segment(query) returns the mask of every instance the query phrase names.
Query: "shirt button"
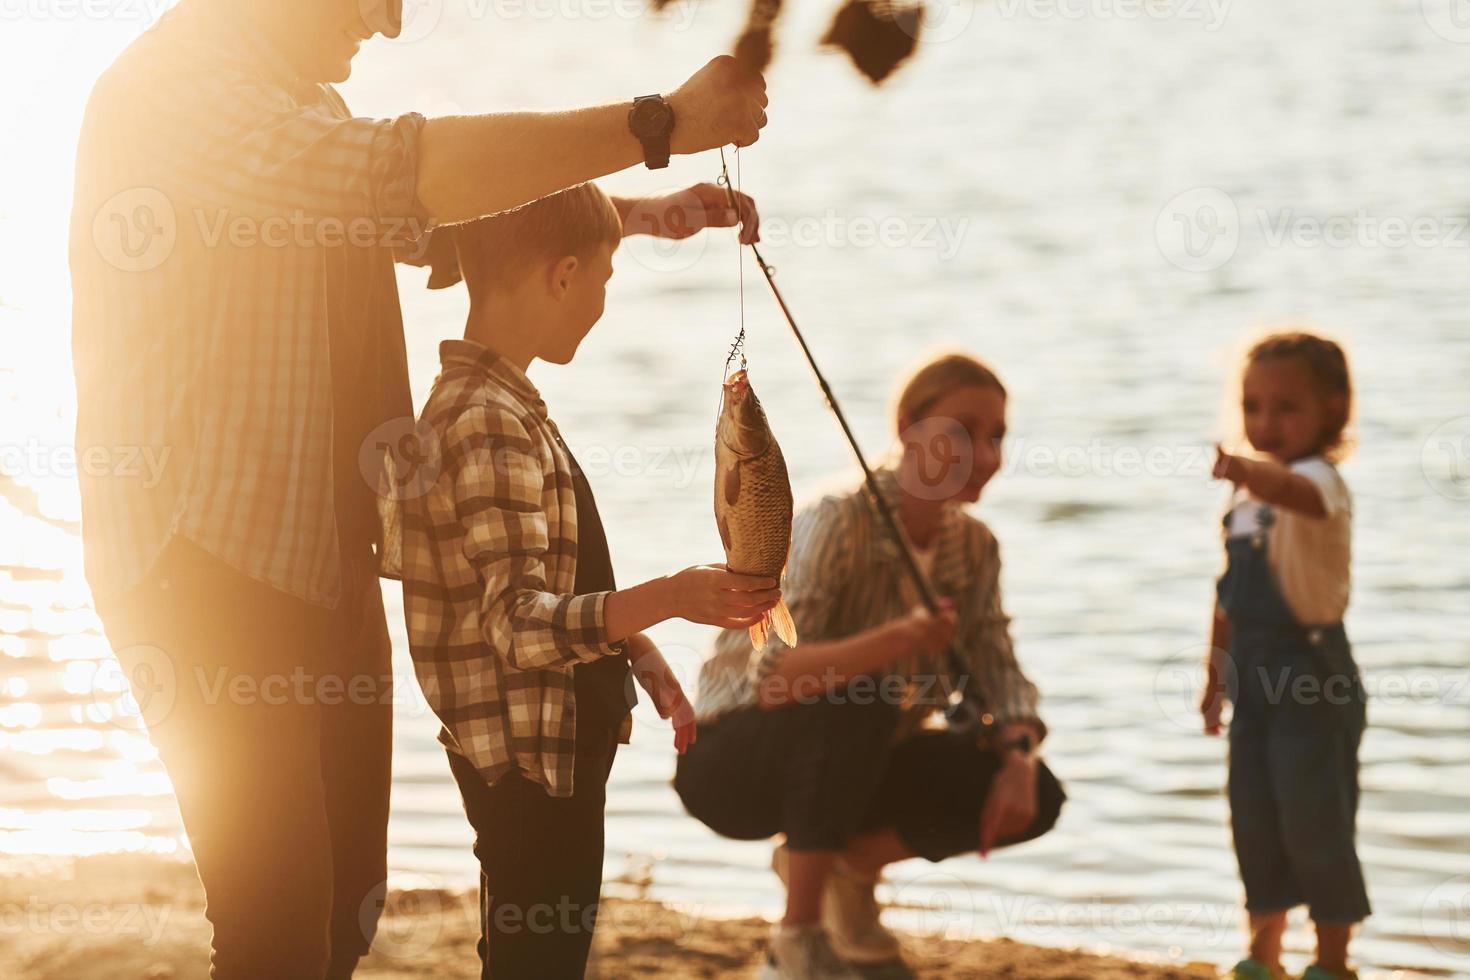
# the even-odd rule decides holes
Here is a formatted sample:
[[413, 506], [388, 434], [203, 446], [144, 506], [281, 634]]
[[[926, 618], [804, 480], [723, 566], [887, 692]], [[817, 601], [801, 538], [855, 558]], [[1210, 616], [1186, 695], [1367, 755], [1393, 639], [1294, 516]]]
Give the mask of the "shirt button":
[[1308, 639], [1309, 643], [1315, 646], [1321, 643], [1323, 636], [1323, 631], [1319, 628], [1313, 628], [1308, 633]]

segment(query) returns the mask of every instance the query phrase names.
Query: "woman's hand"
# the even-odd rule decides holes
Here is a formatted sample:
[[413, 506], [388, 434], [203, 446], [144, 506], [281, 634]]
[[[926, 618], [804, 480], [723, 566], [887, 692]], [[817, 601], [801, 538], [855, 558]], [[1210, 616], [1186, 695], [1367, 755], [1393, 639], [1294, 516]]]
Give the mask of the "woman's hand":
[[689, 746], [697, 740], [697, 727], [693, 708], [661, 652], [645, 634], [639, 633], [628, 639], [630, 662], [634, 675], [653, 703], [661, 718], [671, 721], [674, 731], [676, 753], [684, 754]]
[[748, 628], [759, 622], [764, 614], [775, 607], [781, 597], [777, 580], [768, 577], [744, 575], [732, 572], [722, 563], [689, 567], [668, 579], [671, 592], [673, 615], [693, 622], [725, 628]]
[[948, 648], [953, 639], [957, 624], [957, 615], [952, 600], [945, 599], [940, 601], [940, 610], [938, 614], [931, 613], [923, 606], [916, 607], [905, 617], [895, 622], [893, 627], [897, 634], [897, 646], [904, 651], [903, 655], [922, 656], [939, 654]]
[[1036, 792], [1036, 761], [1034, 756], [1023, 755], [1018, 751], [1009, 751], [1001, 768], [993, 779], [980, 819], [980, 856], [986, 857], [999, 839], [1023, 833], [1034, 821], [1037, 813]]

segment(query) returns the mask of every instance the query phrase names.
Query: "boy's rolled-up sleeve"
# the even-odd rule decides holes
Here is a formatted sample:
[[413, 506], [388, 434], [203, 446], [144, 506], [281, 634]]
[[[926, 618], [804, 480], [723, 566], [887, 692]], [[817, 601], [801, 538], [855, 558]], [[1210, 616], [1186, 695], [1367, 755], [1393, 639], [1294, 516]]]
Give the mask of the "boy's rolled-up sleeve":
[[452, 471], [455, 509], [463, 531], [462, 547], [465, 557], [477, 571], [482, 591], [480, 615], [482, 635], [492, 650], [513, 668], [525, 670], [565, 666], [623, 652], [607, 642], [604, 613], [608, 592], [560, 595], [547, 591], [547, 557], [573, 547], [570, 541], [551, 541], [541, 495], [547, 473], [524, 423], [511, 412], [501, 408], [475, 407], [465, 411], [445, 433], [445, 461]]

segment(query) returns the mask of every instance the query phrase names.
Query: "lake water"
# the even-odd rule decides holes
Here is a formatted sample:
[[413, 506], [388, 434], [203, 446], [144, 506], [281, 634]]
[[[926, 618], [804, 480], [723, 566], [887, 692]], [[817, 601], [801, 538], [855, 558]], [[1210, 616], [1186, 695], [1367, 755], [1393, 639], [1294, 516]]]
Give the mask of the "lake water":
[[[1222, 795], [1225, 744], [1197, 735], [1191, 673], [1206, 638], [1224, 491], [1205, 476], [1234, 358], [1248, 331], [1266, 322], [1306, 319], [1349, 342], [1360, 393], [1360, 451], [1343, 470], [1356, 496], [1354, 597], [1348, 625], [1373, 698], [1363, 752], [1360, 842], [1375, 910], [1355, 948], [1373, 977], [1394, 969], [1465, 977], [1470, 959], [1470, 336], [1465, 324], [1470, 202], [1470, 24], [1450, 2], [1111, 3], [1004, 0], [943, 8], [914, 63], [874, 91], [837, 56], [814, 48], [830, 10], [795, 4], [770, 78], [771, 125], [741, 160], [741, 180], [765, 213], [765, 252], [866, 447], [885, 448], [887, 402], [902, 367], [931, 346], [962, 345], [993, 361], [1012, 390], [1008, 465], [978, 508], [1004, 544], [1007, 598], [1021, 660], [1043, 690], [1050, 762], [1072, 794], [1056, 832], [1010, 853], [894, 868], [883, 894], [915, 928], [1232, 963], [1239, 951], [1238, 887]], [[17, 857], [183, 848], [168, 783], [142, 734], [106, 720], [115, 682], [80, 573], [78, 508], [67, 457], [74, 409], [68, 358], [65, 223], [74, 135], [89, 82], [140, 26], [141, 0], [106, 19], [72, 19], [41, 3], [0, 30], [0, 449], [0, 851]], [[619, 253], [606, 316], [572, 367], [532, 371], [599, 495], [620, 580], [627, 584], [720, 556], [709, 500], [718, 372], [739, 320], [737, 247], [727, 232], [669, 248], [634, 239]], [[733, 2], [679, 5], [659, 20], [612, 2], [455, 3], [409, 43], [370, 43], [346, 92], [356, 111], [378, 115], [568, 106], [670, 89], [729, 41], [744, 12]], [[608, 872], [616, 884], [708, 912], [778, 909], [767, 845], [724, 842], [684, 815], [670, 785], [672, 735], [644, 706], [608, 789]], [[400, 688], [390, 862], [405, 879], [471, 883], [469, 835], [428, 713], [410, 679]], [[745, 301], [751, 370], [802, 492], [854, 472], [844, 444], [747, 255]], [[462, 327], [463, 293], [426, 293], [421, 271], [401, 272], [415, 395], [421, 403], [435, 372], [436, 343]], [[628, 194], [715, 178], [714, 153], [604, 182]], [[711, 631], [674, 622], [652, 631], [690, 686]], [[397, 587], [385, 588], [400, 675], [410, 678]], [[1297, 963], [1311, 950], [1300, 925], [1290, 935]]]

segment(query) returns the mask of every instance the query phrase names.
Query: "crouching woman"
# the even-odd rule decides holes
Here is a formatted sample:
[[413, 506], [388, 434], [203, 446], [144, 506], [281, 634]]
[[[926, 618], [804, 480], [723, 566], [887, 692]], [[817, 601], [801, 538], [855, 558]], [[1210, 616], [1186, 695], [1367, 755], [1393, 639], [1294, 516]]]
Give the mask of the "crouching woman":
[[[1066, 793], [1036, 753], [1046, 731], [1037, 710], [1038, 693], [1015, 659], [999, 592], [1000, 560], [996, 539], [982, 522], [965, 512], [1000, 468], [1007, 393], [996, 375], [972, 357], [952, 353], [923, 365], [902, 388], [895, 413], [903, 456], [875, 470], [876, 481], [939, 595], [949, 598], [939, 615], [924, 612], [900, 552], [863, 487], [825, 497], [798, 512], [783, 591], [800, 636], [794, 649], [773, 636], [764, 651], [753, 651], [746, 630], [724, 630], [700, 673], [699, 739], [679, 761], [674, 785], [689, 813], [723, 836], [749, 841], [784, 836], [772, 860], [788, 891], [785, 916], [771, 934], [763, 976], [770, 978], [850, 978], [863, 964], [902, 963], [898, 940], [880, 924], [874, 889], [883, 867], [915, 856], [933, 861], [1034, 839], [1054, 826]], [[983, 741], [944, 722], [947, 694], [963, 686], [981, 695], [989, 737]], [[954, 645], [960, 668], [945, 652]]]

